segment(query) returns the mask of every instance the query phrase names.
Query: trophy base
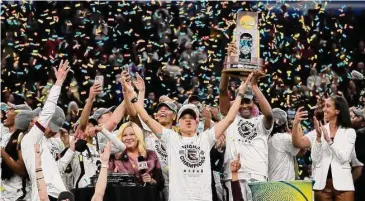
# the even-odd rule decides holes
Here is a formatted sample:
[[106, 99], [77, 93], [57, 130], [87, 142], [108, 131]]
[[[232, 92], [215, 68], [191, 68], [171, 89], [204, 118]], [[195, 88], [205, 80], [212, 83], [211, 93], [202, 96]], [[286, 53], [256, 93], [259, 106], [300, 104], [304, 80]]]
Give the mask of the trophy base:
[[221, 72], [224, 72], [231, 76], [232, 77], [239, 77], [237, 78], [247, 77], [250, 73], [254, 71], [254, 70], [241, 69], [235, 68], [229, 68], [225, 69]]
[[263, 59], [259, 58], [251, 58], [251, 62], [243, 63], [245, 62], [241, 62], [237, 61], [240, 59], [236, 56], [227, 56], [225, 59], [225, 66], [223, 70], [223, 72], [225, 72], [234, 77], [247, 77], [250, 73], [255, 71], [256, 70], [262, 70], [263, 65], [264, 67], [264, 63]]

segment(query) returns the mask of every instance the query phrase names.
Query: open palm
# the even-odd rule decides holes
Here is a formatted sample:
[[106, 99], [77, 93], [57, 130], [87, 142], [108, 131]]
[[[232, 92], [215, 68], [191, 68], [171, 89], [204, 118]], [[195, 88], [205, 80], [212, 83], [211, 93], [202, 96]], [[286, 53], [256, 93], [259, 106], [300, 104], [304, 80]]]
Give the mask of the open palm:
[[62, 59], [57, 70], [55, 67], [53, 68], [55, 73], [56, 79], [57, 79], [56, 84], [58, 84], [62, 85], [64, 81], [67, 76], [67, 75], [70, 70], [70, 68], [68, 60], [65, 61], [63, 60]]

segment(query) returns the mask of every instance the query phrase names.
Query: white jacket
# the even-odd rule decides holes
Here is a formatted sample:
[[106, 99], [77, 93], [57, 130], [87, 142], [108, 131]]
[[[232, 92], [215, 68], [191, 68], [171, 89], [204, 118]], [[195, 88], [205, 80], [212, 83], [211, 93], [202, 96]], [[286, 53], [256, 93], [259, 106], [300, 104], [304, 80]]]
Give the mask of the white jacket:
[[[36, 183], [34, 144], [40, 144], [42, 166], [44, 178], [45, 182], [46, 182], [48, 195], [57, 198], [62, 191], [66, 191], [66, 189], [60, 174], [59, 170], [58, 165], [49, 150], [47, 144], [47, 140], [44, 136], [43, 131], [39, 129], [35, 124], [27, 134], [26, 134], [21, 142], [21, 149], [24, 162], [32, 184], [31, 201], [39, 201], [38, 191]], [[55, 111], [56, 105], [62, 87], [54, 85], [51, 90], [39, 116], [38, 121], [43, 127], [47, 127]]]
[[[313, 189], [316, 190], [323, 190], [326, 184], [327, 176], [329, 169], [331, 164], [332, 179], [334, 188], [339, 191], [354, 191], [354, 187], [350, 163], [351, 159], [351, 155], [353, 151], [356, 138], [356, 134], [354, 129], [350, 128], [343, 128], [339, 127], [337, 131], [332, 145], [330, 145], [324, 140], [323, 133], [322, 136], [321, 143], [318, 143], [316, 139], [312, 141], [312, 151], [311, 156], [313, 161], [315, 165], [314, 177], [315, 183]], [[326, 124], [325, 127], [329, 133], [329, 124]]]

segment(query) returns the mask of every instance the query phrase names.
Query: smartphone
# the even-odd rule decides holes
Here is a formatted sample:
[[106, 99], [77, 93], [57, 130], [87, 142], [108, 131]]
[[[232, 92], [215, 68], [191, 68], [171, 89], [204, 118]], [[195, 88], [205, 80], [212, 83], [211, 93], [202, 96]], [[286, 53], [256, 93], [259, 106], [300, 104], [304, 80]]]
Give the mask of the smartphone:
[[124, 71], [128, 72], [128, 75], [130, 73], [129, 68], [129, 66], [125, 66], [121, 67], [122, 69], [122, 71]]
[[104, 77], [101, 75], [99, 75], [95, 77], [95, 83], [99, 83], [101, 86], [102, 89], [103, 87], [104, 81]]

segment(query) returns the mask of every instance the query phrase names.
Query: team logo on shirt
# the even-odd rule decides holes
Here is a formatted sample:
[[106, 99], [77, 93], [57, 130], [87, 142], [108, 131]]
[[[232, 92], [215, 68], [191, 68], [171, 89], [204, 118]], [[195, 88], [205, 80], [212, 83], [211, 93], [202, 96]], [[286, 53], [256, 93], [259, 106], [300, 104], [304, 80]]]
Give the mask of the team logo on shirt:
[[245, 142], [251, 143], [254, 138], [258, 135], [254, 124], [248, 121], [240, 120], [238, 123], [238, 131], [240, 135], [243, 139], [242, 141]]
[[160, 156], [163, 161], [167, 161], [167, 154], [166, 149], [163, 144], [162, 142], [161, 144], [161, 140], [155, 140], [155, 149], [156, 151]]
[[200, 150], [200, 147], [195, 145], [189, 144], [191, 145], [186, 145], [182, 146], [179, 152], [180, 158], [183, 164], [188, 167], [191, 168], [196, 168], [200, 167], [204, 164], [205, 160], [205, 152], [202, 150]]

